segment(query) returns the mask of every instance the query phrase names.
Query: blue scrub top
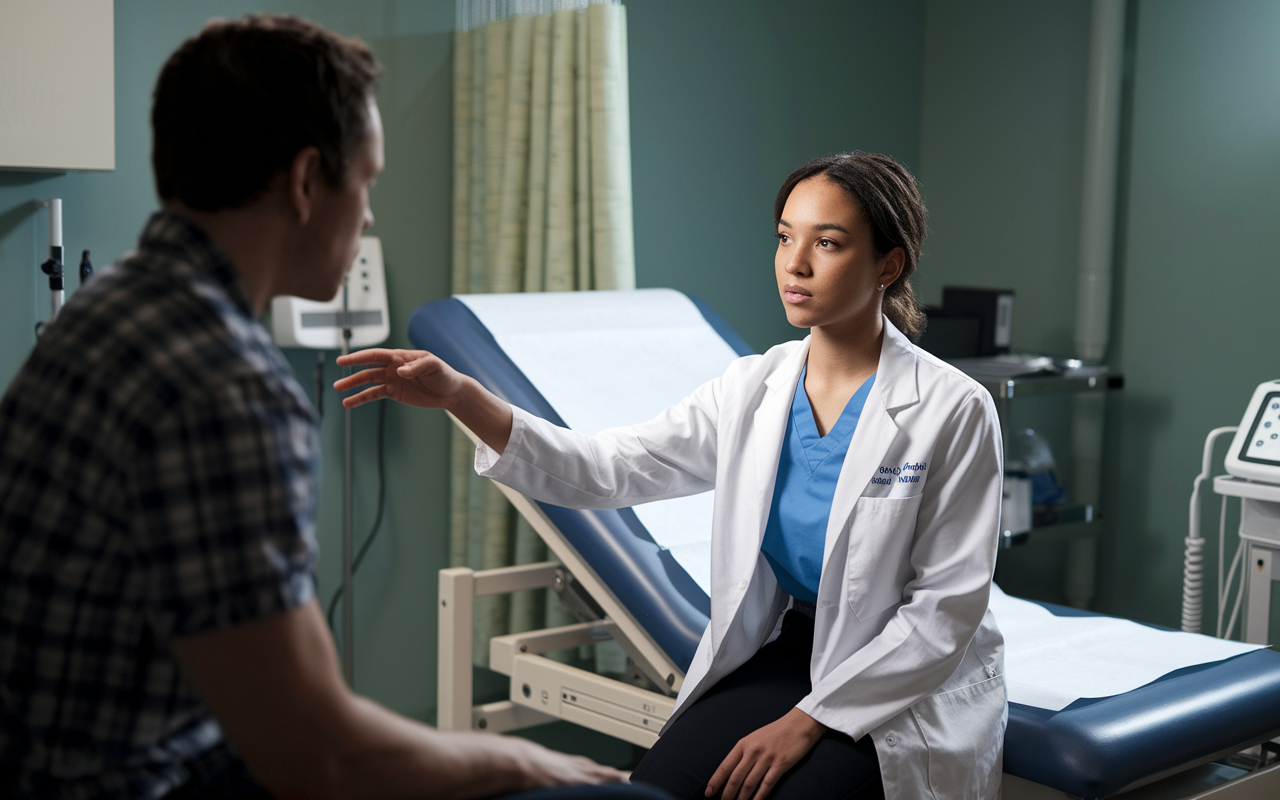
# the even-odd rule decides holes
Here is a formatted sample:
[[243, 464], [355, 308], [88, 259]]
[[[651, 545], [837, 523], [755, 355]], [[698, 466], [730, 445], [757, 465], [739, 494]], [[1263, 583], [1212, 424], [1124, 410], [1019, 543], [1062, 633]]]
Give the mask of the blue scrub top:
[[875, 375], [870, 376], [851, 398], [836, 423], [824, 437], [819, 434], [804, 386], [807, 367], [802, 371], [794, 395], [790, 418], [784, 438], [772, 502], [762, 547], [762, 551], [783, 590], [797, 599], [815, 603], [821, 574], [826, 530], [837, 483], [849, 445], [868, 395], [874, 383]]

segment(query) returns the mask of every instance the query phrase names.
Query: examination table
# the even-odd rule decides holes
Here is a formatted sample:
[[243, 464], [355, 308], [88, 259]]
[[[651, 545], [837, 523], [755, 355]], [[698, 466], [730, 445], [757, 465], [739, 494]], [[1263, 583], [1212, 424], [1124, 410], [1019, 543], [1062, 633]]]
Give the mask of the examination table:
[[[579, 511], [547, 505], [500, 488], [547, 543], [555, 561], [477, 572], [462, 567], [440, 571], [439, 727], [505, 731], [563, 718], [643, 746], [651, 745], [668, 714], [709, 616], [704, 540], [686, 530], [664, 541], [653, 532], [675, 517], [709, 521], [709, 502], [662, 510]], [[673, 402], [720, 369], [715, 363], [754, 351], [702, 300], [668, 289], [630, 292], [462, 296], [425, 304], [412, 315], [408, 331], [413, 345], [433, 352], [507, 401], [555, 423], [589, 431], [610, 425], [608, 409], [614, 414], [641, 413], [649, 384], [664, 384], [647, 403]], [[1280, 798], [1280, 766], [1272, 739], [1280, 735], [1280, 653], [1258, 650], [1226, 660], [1179, 669], [1131, 691], [1107, 697], [1083, 697], [1056, 711], [1010, 702], [1004, 761], [1006, 798], [1098, 798], [1119, 795], [1134, 798]], [[496, 637], [490, 642], [490, 667], [511, 677], [510, 700], [472, 707], [472, 605], [476, 596], [549, 586], [582, 621], [575, 625]], [[545, 657], [541, 654], [605, 639], [618, 641], [635, 667], [625, 679], [596, 675]], [[1045, 604], [1056, 618], [1089, 613]], [[569, 421], [559, 411], [574, 408]]]

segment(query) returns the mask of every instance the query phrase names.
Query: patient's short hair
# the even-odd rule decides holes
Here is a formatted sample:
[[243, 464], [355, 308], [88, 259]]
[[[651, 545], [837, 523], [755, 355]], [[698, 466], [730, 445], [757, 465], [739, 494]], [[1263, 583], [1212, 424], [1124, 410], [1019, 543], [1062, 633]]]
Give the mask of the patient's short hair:
[[889, 156], [861, 151], [850, 151], [815, 158], [791, 173], [785, 181], [775, 199], [775, 227], [781, 219], [786, 202], [795, 186], [805, 179], [821, 175], [841, 187], [856, 203], [870, 227], [876, 256], [884, 256], [897, 247], [902, 248], [905, 256], [903, 269], [898, 279], [884, 291], [883, 312], [897, 328], [914, 340], [924, 332], [925, 318], [911, 283], [922, 253], [922, 244], [926, 234], [927, 213], [916, 179], [906, 167]]
[[158, 194], [163, 201], [179, 201], [198, 211], [214, 211], [243, 207], [261, 195], [277, 172], [288, 169], [299, 152], [310, 145], [319, 149], [322, 176], [335, 188], [345, 181], [350, 162], [369, 129], [367, 103], [375, 91], [382, 68], [362, 41], [337, 35], [305, 20], [288, 15], [257, 14], [234, 20], [213, 20], [172, 54], [161, 71], [154, 93], [152, 113], [153, 143], [152, 159]]

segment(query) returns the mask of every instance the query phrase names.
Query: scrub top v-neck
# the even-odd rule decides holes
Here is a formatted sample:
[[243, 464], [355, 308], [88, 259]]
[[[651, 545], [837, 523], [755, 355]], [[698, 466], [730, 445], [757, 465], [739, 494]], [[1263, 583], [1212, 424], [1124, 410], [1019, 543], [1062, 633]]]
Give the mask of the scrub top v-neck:
[[816, 602], [822, 567], [826, 529], [837, 483], [849, 445], [875, 378], [873, 373], [851, 398], [838, 419], [825, 436], [820, 435], [804, 385], [807, 366], [801, 374], [795, 390], [790, 416], [782, 447], [771, 507], [762, 547], [762, 551], [783, 590], [795, 598], [812, 603]]

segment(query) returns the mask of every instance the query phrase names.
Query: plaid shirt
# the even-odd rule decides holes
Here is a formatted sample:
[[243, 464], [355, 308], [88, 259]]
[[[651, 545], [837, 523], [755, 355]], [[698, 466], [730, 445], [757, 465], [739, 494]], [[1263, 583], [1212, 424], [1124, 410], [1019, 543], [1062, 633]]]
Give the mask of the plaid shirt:
[[79, 289], [41, 339], [0, 402], [0, 795], [44, 797], [159, 797], [184, 783], [213, 754], [226, 750], [219, 727], [188, 685], [167, 645], [168, 639], [216, 631], [301, 606], [313, 598], [315, 471], [318, 442], [312, 408], [283, 358], [253, 314], [235, 271], [204, 232], [179, 216], [161, 213], [149, 220], [137, 249]]

